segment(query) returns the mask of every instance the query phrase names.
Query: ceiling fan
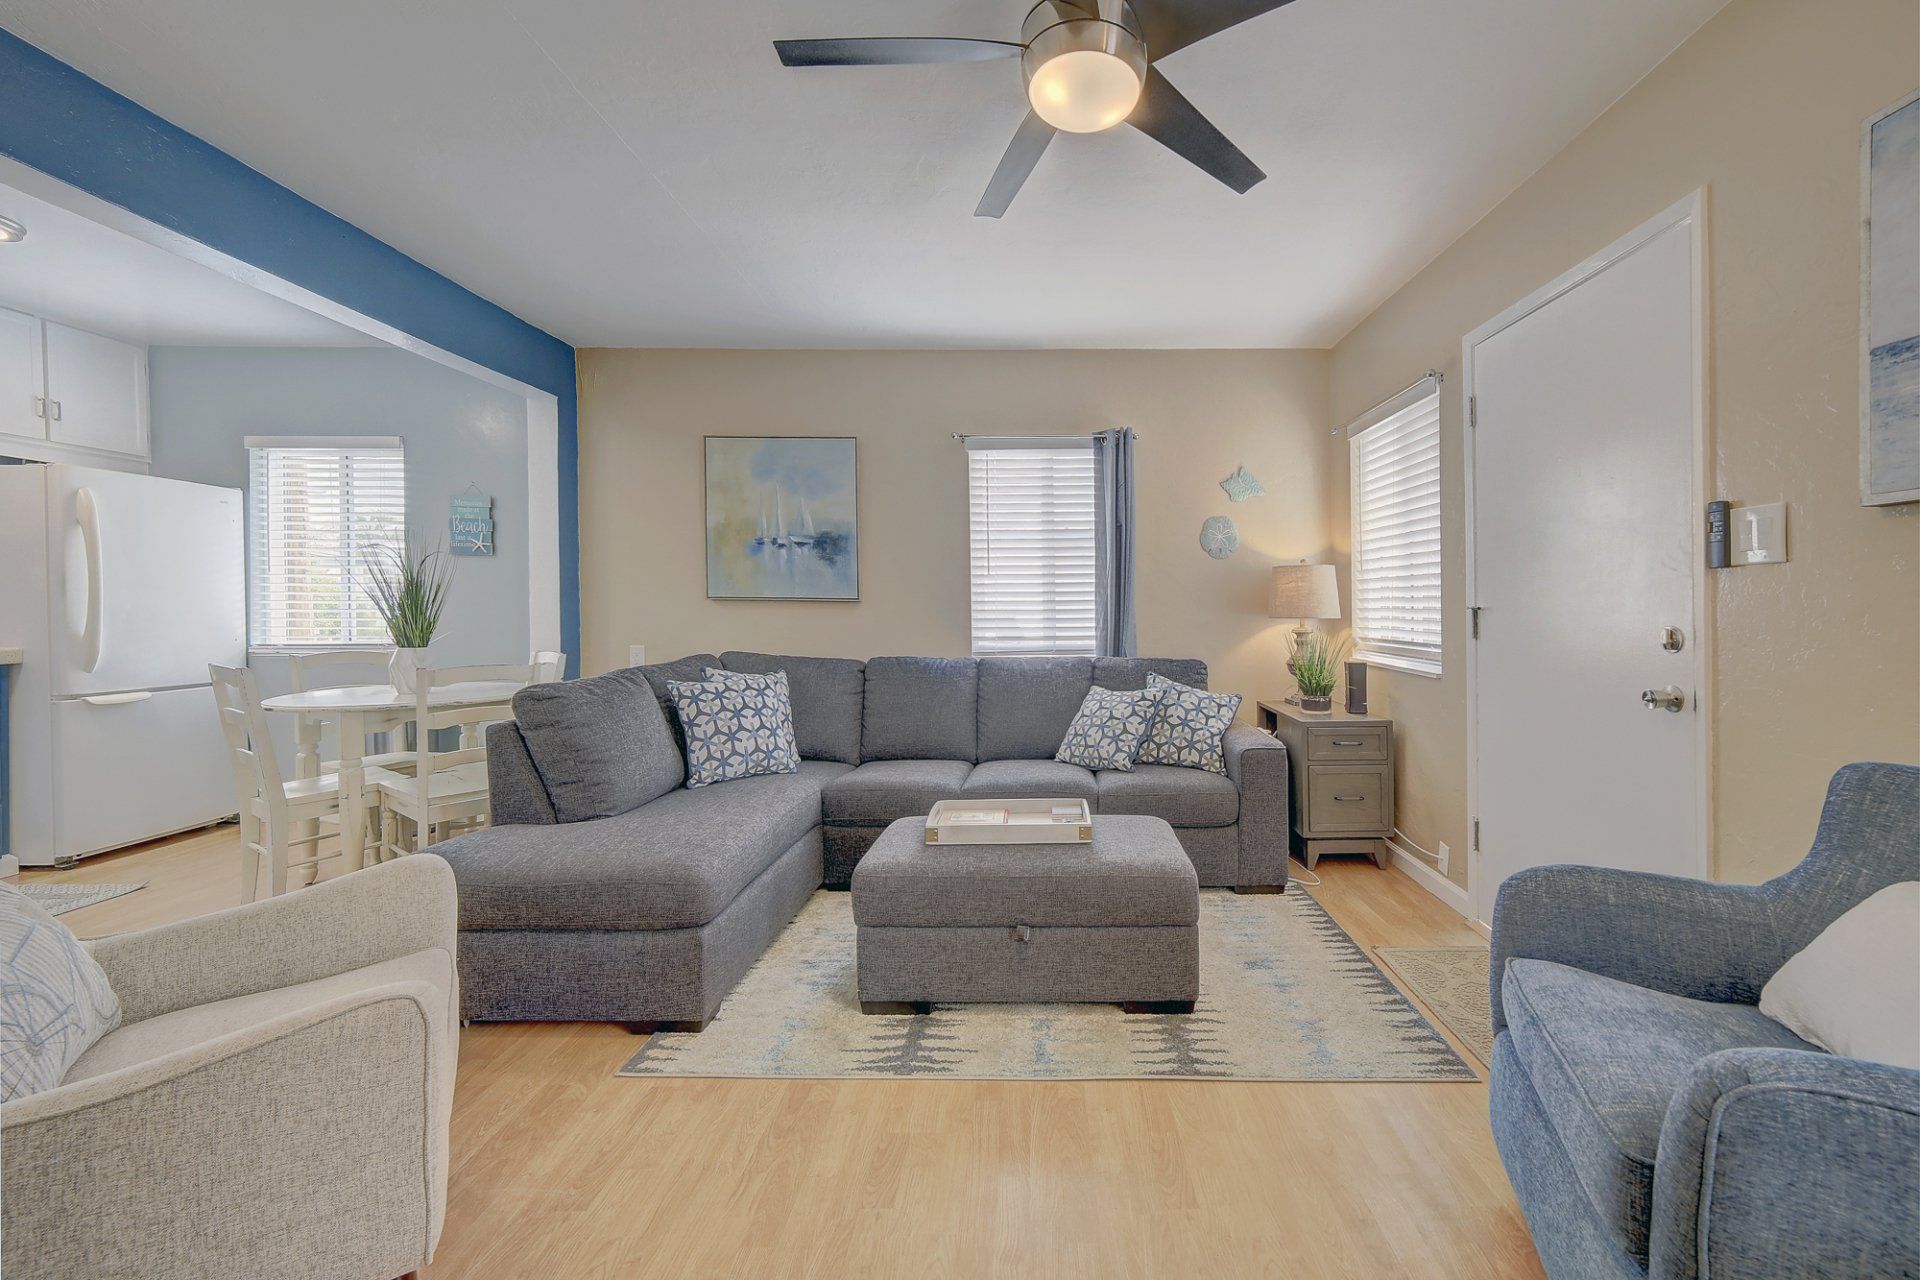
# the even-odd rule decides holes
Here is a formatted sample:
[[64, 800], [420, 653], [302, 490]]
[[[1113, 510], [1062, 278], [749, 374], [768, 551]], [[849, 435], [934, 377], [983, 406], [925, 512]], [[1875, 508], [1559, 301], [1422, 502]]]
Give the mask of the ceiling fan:
[[1291, 1], [1271, 0], [1039, 0], [1026, 17], [1019, 42], [947, 37], [868, 37], [774, 41], [783, 65], [794, 67], [936, 64], [1020, 57], [1030, 108], [990, 181], [974, 215], [997, 218], [1003, 215], [1057, 132], [1092, 133], [1127, 123], [1242, 194], [1267, 176], [1190, 103], [1161, 73], [1156, 64], [1169, 54]]

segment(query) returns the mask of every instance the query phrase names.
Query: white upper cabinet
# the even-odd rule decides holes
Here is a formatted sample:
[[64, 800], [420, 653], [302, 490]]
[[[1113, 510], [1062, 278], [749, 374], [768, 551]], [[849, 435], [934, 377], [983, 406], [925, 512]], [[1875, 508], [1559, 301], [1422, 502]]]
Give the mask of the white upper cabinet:
[[45, 323], [45, 360], [48, 403], [47, 439], [57, 444], [147, 458], [147, 356], [146, 349], [49, 321]]
[[35, 317], [0, 308], [0, 435], [44, 441], [47, 434], [47, 422], [44, 416], [44, 378], [40, 321]]
[[0, 308], [0, 456], [12, 455], [47, 461], [70, 461], [122, 469], [143, 470], [150, 459], [147, 348], [22, 313]]

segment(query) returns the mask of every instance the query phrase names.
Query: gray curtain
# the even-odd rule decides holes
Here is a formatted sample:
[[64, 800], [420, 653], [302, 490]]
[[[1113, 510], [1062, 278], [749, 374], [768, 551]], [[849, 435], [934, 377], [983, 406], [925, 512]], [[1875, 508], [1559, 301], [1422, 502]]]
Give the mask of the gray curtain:
[[1098, 597], [1098, 652], [1103, 656], [1135, 656], [1137, 652], [1134, 585], [1134, 517], [1135, 511], [1134, 432], [1123, 428], [1095, 433], [1097, 499], [1099, 508], [1097, 548]]

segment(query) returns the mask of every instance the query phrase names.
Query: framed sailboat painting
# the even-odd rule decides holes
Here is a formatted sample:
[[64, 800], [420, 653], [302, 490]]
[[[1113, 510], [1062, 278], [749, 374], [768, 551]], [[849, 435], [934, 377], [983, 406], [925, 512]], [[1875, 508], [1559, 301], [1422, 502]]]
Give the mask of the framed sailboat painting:
[[707, 596], [716, 599], [857, 600], [859, 596], [857, 503], [857, 440], [852, 437], [763, 437], [711, 436], [705, 437], [705, 496]]

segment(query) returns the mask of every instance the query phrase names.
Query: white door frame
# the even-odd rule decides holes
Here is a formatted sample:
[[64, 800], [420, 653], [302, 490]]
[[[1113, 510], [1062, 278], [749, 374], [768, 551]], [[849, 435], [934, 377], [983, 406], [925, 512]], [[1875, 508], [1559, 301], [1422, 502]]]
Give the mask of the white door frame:
[[[1704, 879], [1709, 875], [1712, 840], [1713, 613], [1706, 559], [1704, 505], [1710, 496], [1708, 397], [1709, 334], [1706, 307], [1705, 188], [1697, 190], [1466, 335], [1462, 341], [1462, 403], [1465, 527], [1465, 596], [1470, 608], [1478, 601], [1476, 572], [1475, 443], [1473, 419], [1475, 347], [1640, 249], [1656, 237], [1676, 227], [1685, 227], [1690, 239], [1692, 263], [1691, 299], [1694, 346], [1692, 365], [1692, 477], [1688, 488], [1699, 504], [1692, 521], [1693, 615], [1686, 651], [1691, 652], [1692, 700], [1696, 714], [1697, 798], [1695, 864], [1687, 872]], [[1485, 883], [1477, 834], [1472, 827], [1479, 813], [1478, 648], [1470, 634], [1467, 643], [1467, 793], [1469, 816], [1469, 880], [1473, 918], [1491, 924], [1494, 893]]]

